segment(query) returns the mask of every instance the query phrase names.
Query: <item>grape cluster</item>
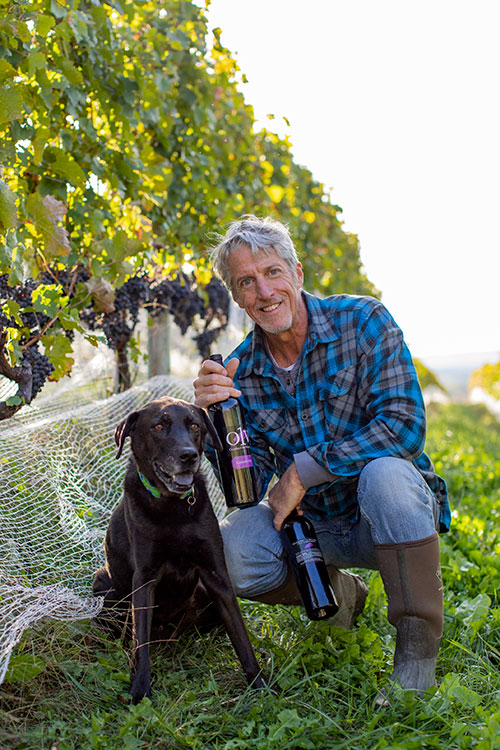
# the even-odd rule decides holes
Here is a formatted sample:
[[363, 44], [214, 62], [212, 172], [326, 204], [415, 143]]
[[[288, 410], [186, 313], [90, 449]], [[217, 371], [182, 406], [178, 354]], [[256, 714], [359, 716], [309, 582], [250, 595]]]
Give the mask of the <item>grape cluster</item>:
[[218, 328], [206, 329], [200, 334], [193, 336], [193, 340], [195, 341], [198, 351], [202, 359], [208, 359], [211, 353], [211, 346], [214, 341], [219, 335], [222, 329], [221, 327], [216, 327]]
[[230, 302], [230, 297], [227, 289], [221, 280], [214, 276], [206, 286], [205, 291], [208, 296], [208, 303], [206, 306], [206, 312], [204, 316], [207, 327], [214, 319], [218, 320], [224, 329], [227, 325], [229, 316]]
[[32, 392], [31, 399], [32, 401], [41, 390], [47, 379], [51, 375], [54, 370], [54, 366], [50, 361], [47, 356], [38, 351], [37, 346], [31, 346], [26, 348], [22, 356], [21, 365], [27, 364], [31, 367], [32, 377]]
[[163, 310], [168, 310], [173, 317], [176, 324], [184, 336], [196, 316], [203, 314], [203, 302], [187, 275], [180, 274], [170, 279], [164, 279], [151, 287], [149, 311], [153, 318]]
[[135, 276], [126, 281], [116, 292], [114, 302], [114, 310], [108, 313], [96, 311], [93, 305], [82, 312], [80, 316], [91, 330], [101, 329], [105, 334], [109, 347], [114, 350], [122, 350], [127, 346], [138, 319], [139, 311], [149, 297], [149, 284], [147, 278], [143, 276]]
[[[20, 317], [22, 321], [23, 327], [30, 329], [31, 334], [41, 331], [49, 320], [47, 316], [43, 314], [29, 311], [23, 312], [22, 308], [31, 307], [33, 303], [32, 294], [40, 282], [30, 279], [26, 280], [21, 284], [11, 287], [8, 282], [8, 274], [3, 274], [0, 278], [0, 300], [4, 301], [8, 299], [12, 299], [20, 305]], [[0, 318], [0, 325], [3, 327], [17, 327], [16, 322], [2, 311]]]

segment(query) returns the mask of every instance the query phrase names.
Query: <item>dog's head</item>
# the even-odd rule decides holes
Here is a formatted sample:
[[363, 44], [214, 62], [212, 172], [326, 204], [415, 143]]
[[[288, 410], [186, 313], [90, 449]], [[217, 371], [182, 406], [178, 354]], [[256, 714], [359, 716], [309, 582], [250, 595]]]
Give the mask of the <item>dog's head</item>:
[[168, 397], [164, 397], [149, 403], [140, 409], [133, 412], [116, 427], [115, 440], [118, 447], [117, 458], [121, 455], [126, 437], [131, 437], [132, 452], [139, 471], [143, 474], [159, 489], [163, 488], [171, 493], [181, 494], [190, 489], [194, 479], [194, 475], [199, 469], [207, 432], [210, 434], [213, 445], [217, 450], [221, 450], [219, 438], [210, 419], [204, 410], [185, 401]]

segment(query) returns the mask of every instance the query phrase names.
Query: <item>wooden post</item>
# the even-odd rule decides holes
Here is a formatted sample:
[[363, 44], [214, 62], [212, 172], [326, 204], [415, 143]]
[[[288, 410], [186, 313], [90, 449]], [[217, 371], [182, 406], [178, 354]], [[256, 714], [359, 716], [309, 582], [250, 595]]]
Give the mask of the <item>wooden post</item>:
[[170, 354], [171, 342], [171, 327], [170, 316], [167, 311], [163, 311], [157, 317], [148, 319], [148, 376], [152, 377], [163, 374], [170, 374], [171, 370]]

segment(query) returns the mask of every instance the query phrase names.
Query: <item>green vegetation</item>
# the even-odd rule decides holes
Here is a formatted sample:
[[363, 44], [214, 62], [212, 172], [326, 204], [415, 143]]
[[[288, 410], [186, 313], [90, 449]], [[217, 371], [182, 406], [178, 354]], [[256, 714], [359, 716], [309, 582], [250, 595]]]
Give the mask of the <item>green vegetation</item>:
[[[205, 251], [220, 230], [243, 213], [273, 214], [289, 224], [303, 259], [307, 288], [312, 291], [379, 294], [362, 271], [357, 236], [343, 230], [339, 207], [331, 203], [328, 191], [305, 168], [293, 163], [289, 141], [266, 130], [255, 133], [253, 110], [245, 101], [238, 85], [244, 78], [228, 50], [220, 44], [220, 28], [209, 36], [204, 11], [188, 0], [142, 0], [102, 3], [92, 0], [0, 0], [0, 373], [20, 384], [20, 391], [6, 403], [5, 419], [34, 397], [26, 377], [38, 370], [38, 385], [70, 373], [74, 362], [72, 341], [75, 329], [96, 340], [89, 330], [102, 329], [125, 369], [126, 350], [134, 347], [132, 335], [139, 307], [145, 306], [150, 314], [155, 303], [147, 298], [145, 285], [175, 278], [181, 288], [169, 291], [164, 308], [175, 314], [187, 305], [191, 283], [198, 302], [183, 322], [190, 326], [202, 301], [210, 301], [210, 270]], [[118, 291], [134, 280], [133, 290], [119, 296]], [[181, 299], [170, 305], [174, 290]]]
[[324, 748], [367, 749], [475, 748], [487, 750], [500, 747], [500, 609], [498, 605], [500, 533], [500, 426], [484, 408], [454, 405], [431, 409], [427, 449], [448, 482], [454, 507], [452, 532], [442, 537], [442, 559], [445, 588], [445, 632], [438, 665], [439, 688], [422, 698], [400, 695], [385, 712], [374, 713], [371, 706], [375, 696], [390, 674], [394, 635], [385, 618], [385, 597], [378, 572], [361, 572], [371, 587], [367, 606], [353, 632], [340, 631], [325, 623], [309, 623], [300, 608], [270, 607], [243, 601], [243, 610], [258, 656], [275, 692], [254, 693], [247, 688], [228, 638], [215, 633], [153, 648], [154, 698], [135, 707], [128, 705], [129, 664], [127, 651], [118, 643], [105, 640], [89, 623], [48, 625], [27, 633], [11, 661], [8, 677], [0, 692], [0, 743], [2, 747], [69, 750], [82, 749], [159, 748], [205, 750]]
[[500, 399], [500, 362], [493, 364], [487, 363], [473, 373], [470, 380], [469, 388], [479, 387], [495, 399]]

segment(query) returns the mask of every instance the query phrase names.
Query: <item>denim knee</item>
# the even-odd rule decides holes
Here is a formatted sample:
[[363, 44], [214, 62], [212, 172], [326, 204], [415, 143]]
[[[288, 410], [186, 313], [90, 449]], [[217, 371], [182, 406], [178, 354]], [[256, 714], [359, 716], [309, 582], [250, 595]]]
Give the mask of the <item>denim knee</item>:
[[226, 564], [233, 587], [238, 596], [249, 597], [271, 591], [283, 584], [288, 574], [286, 558], [280, 536], [273, 526], [273, 514], [267, 502], [263, 502], [251, 508], [235, 510], [222, 521], [220, 527], [223, 539]]
[[436, 502], [430, 489], [421, 474], [410, 461], [394, 457], [382, 457], [371, 461], [365, 466], [360, 475], [358, 487], [358, 499], [361, 515], [369, 523], [374, 544], [385, 544], [415, 541], [425, 538], [433, 534], [435, 530], [435, 522], [434, 518]]

